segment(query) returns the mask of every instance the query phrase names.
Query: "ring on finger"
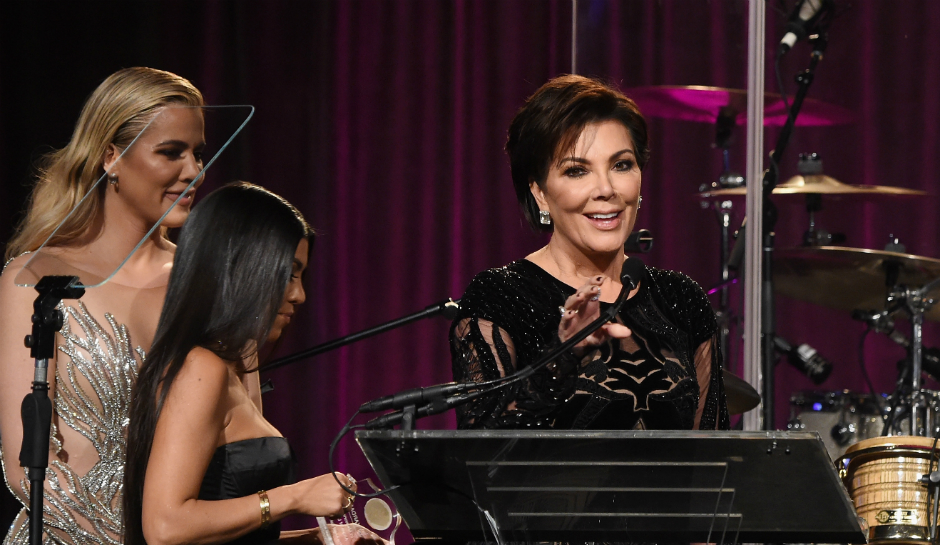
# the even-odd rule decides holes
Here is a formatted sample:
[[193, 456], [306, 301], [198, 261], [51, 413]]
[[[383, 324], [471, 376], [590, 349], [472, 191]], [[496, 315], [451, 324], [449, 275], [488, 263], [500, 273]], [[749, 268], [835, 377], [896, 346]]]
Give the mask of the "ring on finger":
[[348, 496], [346, 502], [343, 506], [343, 511], [347, 511], [352, 508], [353, 502], [353, 498], [352, 496]]

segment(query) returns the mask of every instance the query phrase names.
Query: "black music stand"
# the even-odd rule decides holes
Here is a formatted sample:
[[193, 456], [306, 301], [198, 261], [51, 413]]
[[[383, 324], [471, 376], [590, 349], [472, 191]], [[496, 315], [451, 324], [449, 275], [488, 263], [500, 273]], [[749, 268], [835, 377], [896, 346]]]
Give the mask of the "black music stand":
[[356, 432], [357, 441], [384, 486], [403, 485], [389, 494], [416, 540], [441, 542], [492, 541], [496, 531], [499, 541], [670, 541], [726, 543], [755, 542], [797, 542], [866, 543], [866, 539], [850, 500], [818, 435], [814, 432], [572, 431], [467, 431], [383, 430]]

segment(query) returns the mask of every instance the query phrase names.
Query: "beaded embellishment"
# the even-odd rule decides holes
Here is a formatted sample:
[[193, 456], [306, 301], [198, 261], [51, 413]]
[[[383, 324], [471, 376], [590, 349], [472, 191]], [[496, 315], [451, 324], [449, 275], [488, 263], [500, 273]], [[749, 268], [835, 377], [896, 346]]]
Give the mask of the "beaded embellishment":
[[[56, 389], [53, 407], [57, 418], [90, 441], [100, 459], [83, 477], [59, 459], [51, 458], [44, 499], [43, 520], [46, 531], [44, 543], [121, 545], [121, 496], [126, 448], [126, 430], [131, 389], [146, 353], [139, 347], [133, 349], [127, 326], [118, 323], [108, 312], [104, 315], [109, 332], [91, 315], [83, 303], [79, 300], [76, 306], [60, 304], [58, 308], [70, 318], [60, 331], [63, 342], [57, 347], [60, 354], [55, 373]], [[24, 507], [4, 541], [4, 545], [28, 544], [28, 515]], [[50, 439], [54, 452], [60, 453], [63, 446], [58, 438], [57, 426], [53, 423]], [[18, 483], [19, 497], [29, 498], [29, 483], [24, 479]]]

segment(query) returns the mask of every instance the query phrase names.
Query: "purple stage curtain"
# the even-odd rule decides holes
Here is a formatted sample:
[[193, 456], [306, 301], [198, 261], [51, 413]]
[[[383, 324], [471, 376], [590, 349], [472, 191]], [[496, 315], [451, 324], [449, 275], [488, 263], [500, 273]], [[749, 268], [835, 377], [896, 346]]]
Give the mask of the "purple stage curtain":
[[[571, 71], [572, 7], [570, 0], [392, 0], [232, 2], [4, 2], [0, 8], [0, 211], [5, 239], [23, 202], [30, 164], [42, 151], [66, 142], [83, 100], [103, 77], [123, 66], [148, 65], [185, 75], [200, 87], [211, 104], [251, 103], [258, 111], [200, 193], [238, 177], [264, 185], [296, 204], [319, 231], [307, 279], [307, 297], [276, 352], [283, 355], [409, 314], [449, 297], [458, 298], [474, 273], [524, 257], [547, 240], [525, 226], [513, 192], [503, 147], [509, 122], [523, 100], [550, 77]], [[825, 160], [825, 172], [846, 183], [893, 185], [939, 193], [937, 174], [940, 42], [940, 4], [931, 0], [839, 1], [829, 45], [809, 96], [850, 109], [856, 118], [851, 125], [798, 128], [781, 163], [781, 182], [796, 174], [796, 153], [817, 151]], [[579, 1], [577, 38], [579, 72], [604, 77], [625, 88], [649, 85], [705, 85], [744, 88], [747, 4], [742, 0], [695, 2], [675, 0]], [[436, 317], [264, 375], [276, 388], [265, 396], [265, 413], [296, 448], [303, 477], [326, 472], [329, 442], [362, 402], [403, 389], [451, 380], [446, 321]], [[707, 287], [718, 282], [718, 227], [713, 210], [703, 209], [694, 194], [722, 172], [712, 124], [651, 118], [653, 158], [644, 174], [644, 202], [637, 225], [654, 231], [656, 248], [643, 259], [650, 265], [681, 270]], [[816, 221], [827, 230], [847, 233], [847, 246], [881, 249], [891, 233], [901, 238], [910, 253], [940, 258], [937, 198], [861, 203], [826, 201]], [[836, 364], [823, 389], [868, 391], [859, 364], [858, 342], [864, 327], [844, 312], [779, 297], [776, 330], [793, 343], [811, 343]], [[902, 350], [874, 333], [864, 346], [865, 365], [879, 391], [892, 391]], [[781, 201], [777, 248], [797, 246], [808, 222], [801, 200]], [[786, 427], [789, 395], [814, 385], [785, 363], [777, 370], [777, 427]], [[365, 475], [367, 467], [351, 437], [337, 448], [337, 468]], [[792, 76], [808, 64], [808, 47], [800, 43], [786, 56], [781, 70], [792, 95]], [[773, 52], [789, 8], [768, 2], [768, 52]], [[732, 149], [732, 168], [744, 172], [743, 126]], [[453, 417], [449, 415], [419, 421], [419, 427], [453, 428]], [[926, 344], [940, 344], [937, 326], [928, 323]], [[768, 91], [774, 91], [772, 53], [768, 53]], [[765, 140], [769, 152], [778, 129], [769, 128]], [[741, 372], [737, 341], [731, 369]], [[743, 200], [735, 210], [735, 227], [743, 214]]]

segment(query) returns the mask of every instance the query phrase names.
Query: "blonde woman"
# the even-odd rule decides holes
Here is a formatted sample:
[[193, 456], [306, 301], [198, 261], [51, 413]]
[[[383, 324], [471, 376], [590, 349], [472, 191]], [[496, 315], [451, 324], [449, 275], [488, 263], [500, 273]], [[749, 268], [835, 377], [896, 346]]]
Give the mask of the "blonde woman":
[[[180, 195], [184, 196], [164, 220], [164, 227], [180, 227], [188, 215], [193, 194], [182, 195], [201, 170], [204, 142], [201, 93], [186, 79], [154, 68], [128, 68], [110, 75], [92, 94], [84, 105], [69, 144], [48, 156], [32, 194], [25, 219], [6, 248], [7, 264], [0, 280], [0, 418], [4, 475], [11, 492], [27, 506], [28, 483], [17, 459], [23, 434], [19, 405], [30, 390], [34, 365], [22, 340], [29, 331], [35, 290], [17, 286], [46, 274], [75, 274], [85, 286], [99, 283], [110, 275]], [[50, 364], [50, 398], [54, 401], [43, 518], [45, 543], [121, 543], [121, 504], [127, 413], [131, 387], [156, 329], [175, 249], [162, 228], [150, 237], [106, 285], [88, 289], [80, 301], [63, 301], [65, 323], [56, 338], [56, 357]], [[25, 543], [28, 539], [28, 512], [22, 510], [7, 533], [5, 544]], [[79, 205], [80, 198], [107, 172], [107, 181]], [[74, 207], [75, 212], [40, 251], [36, 251]]]

